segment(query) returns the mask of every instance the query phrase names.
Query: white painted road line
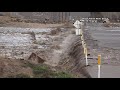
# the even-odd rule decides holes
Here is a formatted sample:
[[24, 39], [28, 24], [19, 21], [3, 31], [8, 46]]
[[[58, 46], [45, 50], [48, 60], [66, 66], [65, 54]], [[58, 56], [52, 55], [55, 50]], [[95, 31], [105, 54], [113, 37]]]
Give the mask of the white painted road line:
[[106, 34], [102, 33], [95, 33], [95, 35], [105, 35], [106, 36], [115, 35], [119, 36], [120, 34], [110, 34], [104, 33]]
[[113, 32], [116, 31], [120, 31], [120, 30], [106, 30], [104, 31], [109, 31]]

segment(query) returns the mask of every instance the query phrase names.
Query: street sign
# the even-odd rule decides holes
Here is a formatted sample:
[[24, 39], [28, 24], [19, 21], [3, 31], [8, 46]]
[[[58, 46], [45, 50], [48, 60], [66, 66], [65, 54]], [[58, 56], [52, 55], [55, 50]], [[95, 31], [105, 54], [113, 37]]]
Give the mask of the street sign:
[[81, 22], [79, 20], [76, 20], [75, 24], [74, 22], [74, 26], [78, 29], [82, 28], [81, 27]]

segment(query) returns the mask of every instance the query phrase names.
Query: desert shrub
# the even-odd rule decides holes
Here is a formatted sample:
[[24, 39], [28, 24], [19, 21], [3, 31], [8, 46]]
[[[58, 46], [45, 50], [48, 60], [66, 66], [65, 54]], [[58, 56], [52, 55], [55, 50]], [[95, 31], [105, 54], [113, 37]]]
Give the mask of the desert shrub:
[[56, 73], [55, 74], [55, 78], [72, 78], [74, 77], [70, 74], [65, 72], [58, 72]]
[[49, 71], [48, 67], [47, 67], [43, 65], [37, 65], [39, 66], [34, 66], [33, 69], [33, 73], [36, 74], [42, 74], [46, 72], [50, 72]]
[[42, 64], [36, 65], [31, 63], [27, 63], [26, 65], [32, 68], [34, 76], [34, 78], [71, 78], [74, 76], [66, 72], [60, 71], [54, 71], [50, 68], [52, 67], [46, 66], [48, 65]]
[[33, 68], [33, 73], [37, 76], [35, 77], [42, 78], [71, 78], [74, 77], [70, 74], [65, 72], [58, 72], [60, 71], [56, 72], [52, 71], [51, 69], [45, 66], [37, 66]]

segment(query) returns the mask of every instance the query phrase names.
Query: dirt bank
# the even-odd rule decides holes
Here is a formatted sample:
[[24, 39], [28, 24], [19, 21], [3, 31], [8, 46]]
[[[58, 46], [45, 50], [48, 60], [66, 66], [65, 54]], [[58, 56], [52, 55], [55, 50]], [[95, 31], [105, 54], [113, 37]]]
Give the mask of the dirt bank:
[[85, 58], [84, 57], [82, 44], [79, 36], [77, 36], [73, 34], [72, 34], [67, 37], [66, 38], [64, 41], [62, 47], [63, 45], [63, 53], [61, 55], [61, 59], [59, 63], [59, 66], [63, 68], [62, 69], [67, 71], [71, 73], [74, 73], [77, 77], [86, 78], [90, 78], [90, 76], [87, 72], [84, 67], [85, 67], [85, 61], [84, 63]]
[[0, 78], [4, 78], [13, 76], [18, 75], [20, 75], [25, 76], [31, 78], [29, 77], [33, 77], [33, 73], [31, 68], [29, 67], [24, 67], [25, 65], [21, 60], [11, 59], [7, 59], [0, 57]]

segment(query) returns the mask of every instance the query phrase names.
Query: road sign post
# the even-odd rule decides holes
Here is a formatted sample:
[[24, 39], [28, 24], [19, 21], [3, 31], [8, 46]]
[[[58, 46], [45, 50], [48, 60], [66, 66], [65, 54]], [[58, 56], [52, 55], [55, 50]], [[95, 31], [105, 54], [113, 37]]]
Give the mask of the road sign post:
[[98, 55], [98, 78], [100, 78], [100, 71], [101, 59], [101, 55]]
[[76, 29], [76, 35], [79, 35], [79, 29]]
[[78, 29], [79, 35], [81, 35], [81, 29]]
[[76, 31], [75, 29], [76, 32], [76, 35], [80, 35], [80, 32], [81, 24], [79, 20], [76, 20], [75, 24], [74, 22], [74, 26], [76, 27]]

